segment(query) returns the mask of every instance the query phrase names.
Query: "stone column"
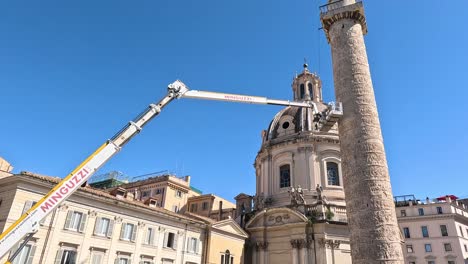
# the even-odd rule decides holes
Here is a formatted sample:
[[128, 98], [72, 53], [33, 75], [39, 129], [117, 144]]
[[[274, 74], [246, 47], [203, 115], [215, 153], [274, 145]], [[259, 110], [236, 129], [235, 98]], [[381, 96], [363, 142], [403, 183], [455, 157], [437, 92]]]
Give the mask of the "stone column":
[[309, 264], [307, 257], [307, 250], [306, 241], [304, 239], [300, 239], [299, 242], [299, 248], [298, 246], [299, 252], [299, 263], [302, 264]]
[[332, 51], [335, 92], [338, 101], [342, 102], [344, 114], [339, 123], [339, 131], [341, 150], [343, 177], [350, 234], [352, 262], [358, 264], [374, 264], [404, 263], [400, 236], [394, 206], [382, 136], [363, 36], [367, 31], [362, 3], [351, 0], [333, 2], [321, 8], [321, 21]]
[[299, 248], [298, 240], [296, 239], [294, 239], [290, 241], [292, 248], [292, 257], [291, 264], [298, 264], [298, 246]]
[[257, 242], [256, 247], [258, 253], [257, 254], [259, 255], [258, 260], [258, 264], [267, 264], [267, 260], [266, 251], [268, 246], [268, 242], [264, 242], [260, 241], [261, 242]]

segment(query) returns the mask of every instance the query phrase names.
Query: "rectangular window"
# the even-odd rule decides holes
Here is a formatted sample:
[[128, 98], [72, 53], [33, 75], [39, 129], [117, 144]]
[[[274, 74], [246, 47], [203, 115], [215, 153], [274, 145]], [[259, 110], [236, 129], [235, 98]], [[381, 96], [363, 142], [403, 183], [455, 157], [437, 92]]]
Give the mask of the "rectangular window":
[[409, 228], [405, 227], [404, 226], [403, 230], [405, 238], [410, 238], [411, 237], [410, 234]]
[[192, 203], [190, 206], [190, 212], [197, 212], [197, 207], [199, 206], [195, 203]]
[[104, 259], [104, 254], [105, 253], [97, 251], [99, 252], [92, 252], [91, 260], [91, 264], [102, 264]]
[[406, 248], [408, 253], [413, 253], [414, 252], [413, 247], [412, 245], [407, 245]]
[[429, 237], [427, 226], [422, 226], [421, 228], [422, 232], [422, 236], [425, 237]]
[[164, 243], [164, 247], [168, 248], [172, 248], [175, 249], [177, 245], [177, 239], [176, 234], [171, 232], [167, 232], [166, 234], [165, 232]]
[[[12, 264], [31, 264], [35, 253], [36, 247], [35, 245], [27, 244], [26, 244], [18, 254], [15, 258]], [[11, 251], [11, 253], [15, 253], [13, 252], [16, 251], [17, 247], [15, 247], [14, 250]]]
[[129, 258], [125, 257], [118, 257], [117, 262], [117, 264], [130, 264], [130, 262]]
[[288, 164], [284, 165], [283, 164], [280, 168], [280, 188], [283, 188], [290, 187], [290, 165]]
[[339, 173], [338, 164], [334, 162], [326, 162], [327, 172], [327, 179], [328, 185], [340, 186], [339, 177]]
[[75, 211], [68, 211], [65, 223], [65, 229], [80, 232], [84, 232], [85, 227], [87, 220], [87, 214], [81, 212]]
[[409, 262], [409, 264], [416, 264], [416, 262]]
[[156, 195], [161, 194], [161, 189], [156, 189], [156, 194], [158, 194]]
[[203, 202], [202, 205], [202, 210], [204, 210], [204, 211], [208, 209], [208, 202]]
[[435, 264], [435, 261], [428, 261], [428, 264]]
[[455, 261], [448, 261], [448, 264], [455, 264]]
[[153, 260], [147, 259], [143, 259], [138, 263], [143, 264], [154, 264]]
[[77, 253], [76, 250], [68, 249], [62, 249], [58, 251], [55, 261], [55, 264], [76, 264], [76, 257]]
[[406, 210], [401, 210], [401, 215], [402, 217], [406, 217]]
[[123, 223], [122, 226], [120, 235], [120, 239], [123, 240], [130, 241], [135, 242], [136, 232], [137, 229], [135, 224], [127, 223]]
[[113, 232], [114, 222], [114, 221], [108, 218], [100, 217], [99, 216], [96, 220], [95, 228], [94, 231], [94, 235], [101, 236], [111, 237]]
[[142, 194], [142, 198], [149, 197], [150, 196], [150, 192], [152, 191], [143, 191]]
[[151, 227], [148, 227], [148, 229], [146, 231], [145, 237], [144, 244], [149, 245], [154, 245], [154, 241], [155, 229]]
[[464, 244], [465, 253], [466, 252], [468, 252], [468, 248], [466, 244]]
[[448, 252], [452, 251], [452, 248], [450, 243], [444, 243], [444, 248], [446, 252]]
[[438, 215], [439, 214], [443, 214], [442, 207], [436, 207]]
[[418, 208], [418, 212], [420, 216], [423, 216], [424, 214], [424, 209], [422, 208]]
[[25, 214], [28, 210], [32, 208], [37, 202], [35, 201], [29, 200], [25, 202], [21, 215]]
[[425, 249], [425, 252], [432, 252], [432, 249], [431, 244], [426, 244], [424, 245]]
[[188, 240], [187, 251], [193, 253], [197, 253], [198, 251], [198, 239], [196, 238], [189, 238]]
[[173, 207], [173, 211], [177, 213], [178, 211], [178, 206], [174, 205]]
[[441, 235], [444, 236], [448, 236], [447, 228], [446, 225], [440, 225]]
[[464, 236], [462, 226], [459, 226], [460, 234], [460, 236], [464, 237], [462, 236]]
[[176, 190], [176, 197], [177, 197], [181, 198], [182, 196], [182, 192], [180, 190]]

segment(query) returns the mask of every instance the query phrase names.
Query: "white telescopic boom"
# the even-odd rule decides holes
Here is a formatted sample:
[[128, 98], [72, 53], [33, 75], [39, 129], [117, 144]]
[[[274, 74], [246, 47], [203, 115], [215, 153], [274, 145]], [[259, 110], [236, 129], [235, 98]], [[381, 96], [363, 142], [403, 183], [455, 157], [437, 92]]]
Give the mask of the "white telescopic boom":
[[193, 90], [187, 90], [181, 97], [185, 98], [206, 99], [211, 100], [225, 101], [234, 102], [256, 104], [265, 104], [276, 105], [293, 106], [302, 107], [313, 108], [314, 113], [318, 113], [317, 107], [314, 102], [308, 101], [302, 101], [304, 102], [295, 101], [281, 100], [269, 99], [265, 97], [254, 96], [235, 94], [222, 93], [214, 92], [203, 91]]

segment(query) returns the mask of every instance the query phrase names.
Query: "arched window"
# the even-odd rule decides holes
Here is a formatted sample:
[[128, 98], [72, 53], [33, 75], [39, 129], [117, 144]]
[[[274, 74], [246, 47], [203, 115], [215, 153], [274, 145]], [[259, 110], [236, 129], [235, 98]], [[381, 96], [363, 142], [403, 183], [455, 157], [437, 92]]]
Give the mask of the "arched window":
[[313, 99], [313, 91], [312, 84], [310, 83], [308, 83], [308, 88], [309, 94], [311, 99]]
[[224, 254], [222, 252], [221, 259], [221, 264], [233, 264], [234, 262], [234, 256], [230, 254], [230, 251], [228, 250], [226, 250]]
[[290, 165], [288, 164], [286, 165], [282, 165], [280, 168], [280, 188], [290, 187], [290, 182], [291, 184], [290, 177]]
[[300, 99], [303, 99], [305, 94], [305, 89], [304, 84], [301, 84], [300, 87]]
[[338, 164], [334, 162], [327, 162], [326, 165], [327, 169], [327, 173], [328, 185], [330, 185], [339, 186], [340, 184], [339, 175]]

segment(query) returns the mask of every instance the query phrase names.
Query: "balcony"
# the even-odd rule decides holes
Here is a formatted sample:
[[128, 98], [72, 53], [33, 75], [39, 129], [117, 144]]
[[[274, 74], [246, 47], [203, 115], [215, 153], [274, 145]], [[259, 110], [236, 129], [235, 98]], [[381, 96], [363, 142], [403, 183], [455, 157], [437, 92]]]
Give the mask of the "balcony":
[[[320, 13], [322, 14], [327, 13], [331, 11], [337, 10], [344, 7], [348, 5], [345, 0], [338, 0], [319, 7], [320, 9]], [[361, 0], [356, 0], [355, 3], [360, 3], [363, 1]]]

